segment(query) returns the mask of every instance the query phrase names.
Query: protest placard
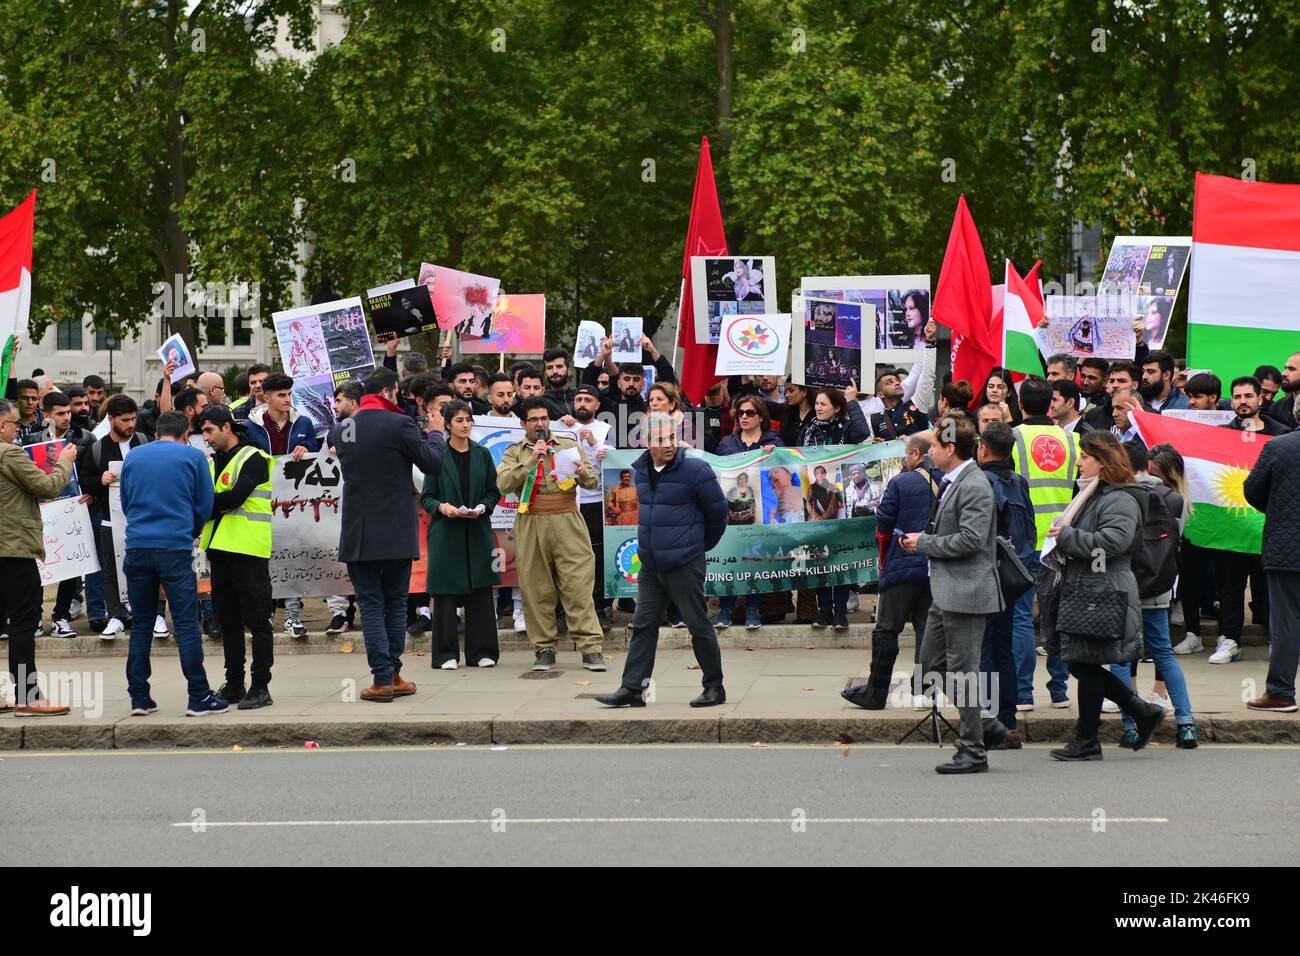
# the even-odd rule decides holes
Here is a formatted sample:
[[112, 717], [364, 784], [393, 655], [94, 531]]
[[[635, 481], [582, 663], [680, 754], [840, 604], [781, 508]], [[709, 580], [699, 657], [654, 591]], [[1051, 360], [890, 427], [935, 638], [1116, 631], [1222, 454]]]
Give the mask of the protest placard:
[[1048, 355], [1062, 353], [1078, 358], [1095, 357], [1133, 361], [1136, 348], [1136, 336], [1132, 327], [1134, 317], [1125, 296], [1085, 296], [1047, 295], [1044, 301], [1044, 315], [1049, 325], [1042, 331], [1045, 351]]
[[401, 337], [438, 330], [438, 326], [431, 297], [432, 279], [430, 275], [430, 282], [418, 284], [412, 279], [401, 280], [367, 290], [366, 306], [370, 314], [371, 322], [377, 335], [394, 335]]
[[540, 355], [545, 351], [546, 296], [539, 294], [498, 293], [495, 308], [486, 334], [482, 336], [464, 334], [460, 335], [460, 350], [463, 355], [507, 353], [514, 356]]
[[[51, 474], [58, 463], [59, 454], [66, 442], [63, 438], [48, 442], [40, 442], [23, 446], [24, 450], [42, 472], [47, 475]], [[79, 497], [81, 493], [75, 466], [70, 473], [69, 481], [55, 498]]]
[[691, 265], [692, 309], [695, 339], [698, 344], [718, 344], [723, 322], [727, 316], [777, 313], [778, 309], [774, 257], [732, 256], [714, 257], [692, 256]]
[[611, 358], [614, 363], [640, 363], [642, 358], [641, 339], [643, 335], [643, 319], [639, 317], [614, 317], [611, 321], [611, 336], [613, 343]]
[[[706, 592], [713, 595], [736, 596], [868, 582], [878, 578], [878, 551], [875, 534], [875, 510], [889, 481], [902, 471], [903, 443], [897, 441], [872, 445], [783, 448], [721, 457], [687, 449], [680, 453], [705, 458], [718, 478], [728, 502], [728, 526], [719, 544], [706, 556]], [[640, 563], [638, 556], [638, 504], [630, 469], [642, 450], [609, 450], [603, 462], [605, 595], [612, 598], [635, 597]]]
[[1236, 412], [1230, 409], [1165, 409], [1160, 412], [1163, 416], [1210, 425], [1219, 426], [1228, 424], [1236, 419]]
[[1190, 236], [1161, 237], [1145, 236], [1118, 236], [1113, 240], [1097, 292], [1103, 295], [1121, 294], [1128, 297], [1131, 315], [1143, 317], [1145, 324], [1145, 341], [1153, 350], [1162, 348], [1190, 256], [1192, 240]]
[[277, 457], [272, 464], [272, 547], [270, 569], [273, 598], [351, 594], [353, 589], [345, 566], [338, 558], [339, 539], [341, 534], [342, 472], [337, 458], [326, 452], [305, 455], [297, 462], [290, 456]]
[[791, 314], [772, 313], [761, 316], [728, 316], [724, 321], [718, 345], [715, 371], [716, 375], [785, 375], [789, 355]]
[[374, 369], [373, 352], [360, 298], [353, 297], [274, 313], [273, 318], [283, 368], [294, 380], [293, 403], [312, 419], [317, 434], [322, 434], [334, 424], [333, 395], [336, 385], [351, 378], [362, 380]]
[[604, 327], [599, 323], [588, 320], [582, 320], [579, 324], [576, 336], [573, 354], [575, 368], [586, 368], [597, 359], [602, 342], [605, 337]]
[[95, 573], [100, 570], [95, 541], [95, 530], [86, 505], [76, 497], [64, 497], [43, 502], [41, 506], [45, 554], [44, 560], [38, 562], [42, 586], [69, 579]]
[[157, 353], [165, 366], [170, 363], [174, 363], [176, 367], [173, 372], [170, 381], [174, 383], [189, 375], [195, 374], [197, 368], [181, 334], [175, 333], [164, 342]]
[[421, 265], [419, 280], [430, 292], [438, 327], [445, 330], [454, 330], [462, 336], [489, 337], [500, 284], [499, 279], [453, 269], [426, 262]]

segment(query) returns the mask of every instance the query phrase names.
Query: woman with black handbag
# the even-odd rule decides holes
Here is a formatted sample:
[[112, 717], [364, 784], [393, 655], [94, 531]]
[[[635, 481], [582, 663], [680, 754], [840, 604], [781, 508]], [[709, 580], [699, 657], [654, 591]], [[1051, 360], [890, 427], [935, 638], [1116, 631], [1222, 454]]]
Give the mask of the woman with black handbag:
[[1132, 749], [1142, 750], [1165, 715], [1162, 707], [1144, 701], [1105, 665], [1138, 660], [1142, 643], [1142, 620], [1137, 581], [1131, 567], [1131, 555], [1140, 537], [1150, 492], [1136, 483], [1127, 453], [1114, 434], [1094, 430], [1081, 437], [1079, 492], [1048, 533], [1052, 545], [1038, 583], [1044, 642], [1049, 653], [1061, 656], [1078, 682], [1079, 716], [1075, 736], [1065, 747], [1050, 752], [1056, 760], [1073, 761], [1102, 759], [1102, 749], [1098, 738], [1103, 697], [1113, 701], [1134, 720], [1138, 737]]

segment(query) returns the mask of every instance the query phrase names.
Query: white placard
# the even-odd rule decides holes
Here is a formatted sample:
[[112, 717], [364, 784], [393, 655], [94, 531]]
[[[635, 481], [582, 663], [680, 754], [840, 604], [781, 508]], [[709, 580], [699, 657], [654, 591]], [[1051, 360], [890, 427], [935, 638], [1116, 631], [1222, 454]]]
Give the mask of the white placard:
[[1124, 296], [1087, 296], [1047, 295], [1044, 301], [1044, 314], [1048, 324], [1043, 331], [1043, 346], [1048, 354], [1067, 354], [1077, 358], [1095, 357], [1133, 361], [1136, 349], [1136, 337], [1133, 327], [1132, 303]]
[[172, 374], [170, 381], [174, 383], [198, 370], [181, 334], [175, 333], [167, 339], [157, 353], [165, 366], [170, 362], [176, 361], [176, 367]]
[[45, 559], [38, 562], [42, 586], [98, 572], [100, 568], [96, 548], [96, 534], [87, 506], [76, 497], [66, 497], [47, 501], [41, 504], [45, 553]]
[[1166, 417], [1195, 422], [1203, 424], [1218, 426], [1229, 424], [1236, 419], [1236, 412], [1230, 409], [1165, 409], [1160, 413]]
[[774, 313], [763, 315], [737, 315], [724, 317], [719, 339], [715, 371], [716, 375], [785, 375], [790, 347], [791, 314]]
[[770, 314], [778, 312], [774, 257], [768, 256], [727, 255], [723, 256], [692, 256], [690, 260], [692, 307], [696, 343], [701, 344], [714, 344], [718, 342], [723, 324], [732, 316]]
[[639, 317], [614, 317], [611, 324], [611, 336], [613, 340], [612, 361], [619, 363], [627, 362], [640, 364], [642, 359], [642, 348], [640, 340], [643, 334], [643, 319]]
[[272, 462], [272, 553], [269, 561], [273, 598], [351, 594], [353, 589], [345, 564], [339, 561], [343, 477], [337, 458], [326, 452], [305, 455], [296, 463], [290, 455], [277, 458]]
[[579, 325], [576, 336], [573, 357], [574, 368], [587, 368], [598, 356], [605, 333], [603, 326], [597, 322], [584, 319]]

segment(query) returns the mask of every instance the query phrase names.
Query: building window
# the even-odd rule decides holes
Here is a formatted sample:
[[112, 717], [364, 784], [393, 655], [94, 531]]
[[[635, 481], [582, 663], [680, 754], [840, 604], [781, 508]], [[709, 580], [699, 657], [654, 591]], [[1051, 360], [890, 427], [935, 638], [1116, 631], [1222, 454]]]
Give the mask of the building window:
[[252, 336], [252, 326], [256, 319], [252, 317], [238, 314], [233, 317], [233, 328], [232, 345], [237, 346], [247, 346], [251, 344]]
[[108, 350], [108, 345], [107, 340], [110, 336], [110, 332], [101, 329], [97, 329], [95, 335], [95, 347], [96, 351], [104, 351]]
[[223, 313], [206, 317], [205, 324], [206, 345], [222, 346], [226, 345], [226, 317]]
[[80, 320], [74, 319], [68, 319], [58, 323], [56, 331], [56, 349], [62, 351], [80, 351], [83, 347], [83, 330]]

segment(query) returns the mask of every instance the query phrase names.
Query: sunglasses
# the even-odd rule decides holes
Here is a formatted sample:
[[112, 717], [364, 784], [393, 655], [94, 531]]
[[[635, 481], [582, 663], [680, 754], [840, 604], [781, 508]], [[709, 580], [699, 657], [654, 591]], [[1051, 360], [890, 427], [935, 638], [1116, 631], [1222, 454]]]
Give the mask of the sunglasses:
[[748, 417], [752, 416], [756, 417], [760, 414], [758, 412], [752, 409], [743, 409], [738, 412], [738, 417]]

